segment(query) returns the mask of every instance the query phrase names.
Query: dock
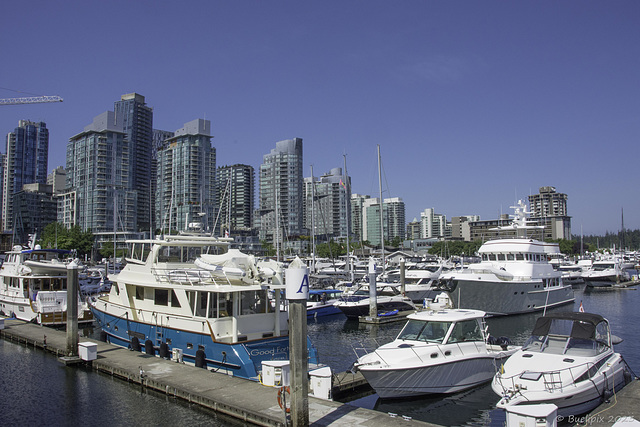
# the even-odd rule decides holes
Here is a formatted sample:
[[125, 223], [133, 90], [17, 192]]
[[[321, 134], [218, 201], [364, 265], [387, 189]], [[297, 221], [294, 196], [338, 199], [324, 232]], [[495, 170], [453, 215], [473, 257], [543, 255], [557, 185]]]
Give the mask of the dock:
[[617, 426], [628, 426], [630, 427], [640, 425], [640, 380], [635, 379], [590, 413], [586, 415], [567, 420], [572, 425], [578, 425], [593, 427], [609, 427], [615, 424]]
[[[120, 347], [107, 343], [81, 337], [80, 342], [90, 342], [97, 345], [97, 359], [83, 362], [92, 369], [115, 377], [215, 411], [241, 420], [249, 424], [263, 426], [286, 426], [285, 413], [278, 403], [278, 387], [269, 387], [253, 381], [229, 376], [223, 373], [208, 371], [203, 375], [203, 369]], [[437, 425], [354, 406], [330, 400], [320, 399], [309, 395], [309, 421], [311, 426], [418, 426], [428, 426], [437, 427]], [[72, 363], [66, 363], [66, 332], [52, 329], [14, 319], [4, 319], [4, 329], [0, 330], [0, 336], [6, 340], [53, 353], [71, 370], [78, 362], [76, 358]], [[346, 372], [336, 375], [334, 393], [352, 396], [352, 393], [366, 392], [367, 385], [361, 375]]]

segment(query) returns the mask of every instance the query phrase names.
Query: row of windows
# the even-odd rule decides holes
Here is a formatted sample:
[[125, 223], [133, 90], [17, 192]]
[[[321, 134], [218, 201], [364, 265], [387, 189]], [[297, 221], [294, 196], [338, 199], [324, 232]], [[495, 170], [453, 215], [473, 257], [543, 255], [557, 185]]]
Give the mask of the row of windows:
[[508, 254], [500, 253], [497, 254], [493, 253], [482, 253], [482, 261], [525, 261], [547, 261], [547, 257], [543, 254], [535, 253], [506, 253]]

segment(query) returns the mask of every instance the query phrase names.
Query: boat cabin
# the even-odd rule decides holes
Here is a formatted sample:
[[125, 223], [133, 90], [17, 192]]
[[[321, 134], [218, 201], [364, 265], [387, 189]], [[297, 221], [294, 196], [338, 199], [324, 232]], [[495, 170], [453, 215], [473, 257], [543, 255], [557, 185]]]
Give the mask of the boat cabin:
[[485, 341], [484, 329], [483, 312], [479, 317], [475, 316], [475, 311], [471, 310], [467, 310], [461, 317], [458, 313], [455, 317], [446, 311], [433, 313], [419, 313], [409, 316], [407, 322], [396, 339], [401, 340], [421, 341], [428, 343], [447, 344], [464, 342], [481, 341]]

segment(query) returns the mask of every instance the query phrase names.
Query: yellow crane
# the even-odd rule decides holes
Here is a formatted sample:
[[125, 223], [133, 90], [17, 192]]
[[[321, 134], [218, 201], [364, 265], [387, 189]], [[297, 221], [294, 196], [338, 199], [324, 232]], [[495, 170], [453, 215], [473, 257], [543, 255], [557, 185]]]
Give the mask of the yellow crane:
[[63, 102], [62, 98], [56, 95], [51, 96], [36, 96], [28, 97], [10, 98], [0, 99], [0, 105], [6, 105], [27, 104], [40, 103], [59, 102]]

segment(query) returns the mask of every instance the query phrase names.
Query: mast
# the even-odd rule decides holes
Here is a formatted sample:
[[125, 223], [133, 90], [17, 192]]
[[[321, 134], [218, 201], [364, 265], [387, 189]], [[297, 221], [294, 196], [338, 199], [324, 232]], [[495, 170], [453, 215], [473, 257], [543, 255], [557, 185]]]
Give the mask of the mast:
[[379, 184], [380, 206], [380, 226], [381, 238], [382, 260], [382, 268], [384, 272], [385, 266], [385, 259], [384, 236], [384, 223], [383, 218], [384, 220], [383, 205], [384, 205], [382, 195], [382, 184], [381, 167], [381, 163], [380, 146], [378, 143], [377, 147], [378, 157], [378, 166]]
[[343, 155], [344, 161], [344, 183], [346, 212], [346, 233], [347, 255], [347, 270], [349, 273], [352, 284], [354, 280], [354, 274], [351, 263], [350, 238], [350, 192], [348, 187], [349, 183], [348, 178], [346, 158], [346, 154]]
[[313, 166], [311, 164], [310, 168], [311, 172], [311, 230], [312, 252], [312, 262], [311, 269], [312, 273], [316, 273], [315, 249], [316, 251], [315, 234], [315, 187], [313, 170]]

